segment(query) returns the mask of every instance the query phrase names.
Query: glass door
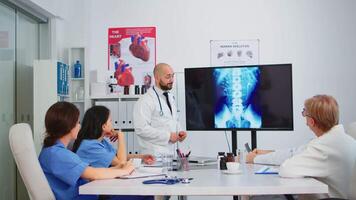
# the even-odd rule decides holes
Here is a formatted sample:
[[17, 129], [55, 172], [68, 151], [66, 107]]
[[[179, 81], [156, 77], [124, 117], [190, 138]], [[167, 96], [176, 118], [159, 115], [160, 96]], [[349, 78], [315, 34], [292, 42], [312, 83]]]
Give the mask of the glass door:
[[[0, 187], [0, 199], [5, 199], [10, 200], [19, 199], [24, 200], [29, 199], [28, 195], [20, 176], [16, 171], [16, 166], [10, 149], [8, 136], [10, 127], [16, 123], [29, 123], [33, 129], [33, 104], [33, 61], [39, 59], [40, 55], [40, 45], [45, 49], [49, 50], [48, 45], [49, 44], [48, 37], [49, 33], [47, 24], [41, 24], [32, 17], [19, 11], [12, 5], [0, 2], [0, 89], [1, 93], [0, 98]], [[42, 58], [48, 58], [48, 52], [42, 52]], [[41, 34], [43, 39], [38, 36]]]
[[1, 3], [0, 4], [0, 89], [1, 93], [0, 98], [0, 170], [0, 199], [15, 199], [16, 182], [15, 164], [10, 150], [8, 137], [9, 129], [15, 122], [15, 34], [16, 29], [15, 25], [16, 19], [16, 15], [15, 10]]
[[[33, 112], [34, 114], [33, 105], [33, 64], [35, 60], [39, 59], [39, 23], [28, 16], [18, 11], [16, 14], [17, 19], [16, 22], [16, 123], [29, 123], [33, 132]], [[28, 199], [27, 192], [19, 173], [17, 173], [17, 199], [23, 200]]]
[[17, 115], [16, 123], [29, 123], [33, 131], [33, 61], [39, 59], [39, 23], [26, 15], [19, 12], [17, 12], [17, 19], [16, 42], [16, 96], [17, 103], [16, 105]]

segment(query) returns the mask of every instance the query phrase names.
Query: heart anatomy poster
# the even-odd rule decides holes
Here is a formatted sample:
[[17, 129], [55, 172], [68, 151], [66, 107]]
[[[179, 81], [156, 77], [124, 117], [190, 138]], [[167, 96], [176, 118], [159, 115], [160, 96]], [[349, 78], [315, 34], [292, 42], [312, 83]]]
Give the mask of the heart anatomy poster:
[[156, 27], [124, 27], [120, 28], [108, 28], [108, 70], [113, 71], [113, 76], [117, 81], [118, 86], [142, 85], [146, 85], [148, 89], [154, 81], [153, 74], [153, 69], [156, 63]]
[[250, 65], [254, 65], [259, 64], [259, 40], [254, 40], [210, 40], [211, 60], [211, 66], [227, 66]]

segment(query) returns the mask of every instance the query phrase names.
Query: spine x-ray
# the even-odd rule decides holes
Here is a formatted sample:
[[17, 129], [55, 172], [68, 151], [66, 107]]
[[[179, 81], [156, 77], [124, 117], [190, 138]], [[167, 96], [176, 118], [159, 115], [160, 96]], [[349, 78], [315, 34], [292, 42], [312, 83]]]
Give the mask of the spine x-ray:
[[215, 69], [213, 74], [215, 83], [216, 99], [214, 118], [215, 128], [260, 128], [262, 124], [261, 114], [258, 107], [254, 102], [255, 94], [259, 84], [260, 70], [258, 67], [247, 67], [245, 68], [227, 68]]

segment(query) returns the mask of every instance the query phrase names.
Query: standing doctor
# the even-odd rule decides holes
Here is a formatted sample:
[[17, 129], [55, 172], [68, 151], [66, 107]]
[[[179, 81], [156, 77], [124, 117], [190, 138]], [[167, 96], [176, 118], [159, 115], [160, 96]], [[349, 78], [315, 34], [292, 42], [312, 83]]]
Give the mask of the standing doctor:
[[140, 153], [156, 155], [161, 154], [173, 153], [173, 146], [177, 141], [181, 142], [186, 138], [187, 134], [181, 127], [178, 121], [178, 116], [177, 109], [175, 105], [175, 101], [173, 95], [169, 92], [172, 88], [174, 80], [174, 73], [170, 65], [164, 63], [160, 63], [155, 66], [154, 71], [155, 85], [147, 91], [147, 93], [140, 98], [135, 105], [133, 115], [135, 132], [138, 137], [138, 143], [140, 146]]

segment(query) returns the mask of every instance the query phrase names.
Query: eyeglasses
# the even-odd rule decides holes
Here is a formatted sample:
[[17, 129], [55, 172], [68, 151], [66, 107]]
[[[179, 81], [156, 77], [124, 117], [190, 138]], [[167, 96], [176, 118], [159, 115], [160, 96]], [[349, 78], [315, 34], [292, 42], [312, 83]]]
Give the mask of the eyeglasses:
[[305, 108], [303, 108], [302, 112], [302, 116], [305, 117], [311, 117], [307, 112]]
[[169, 79], [174, 79], [175, 74], [174, 73], [172, 74], [168, 74], [165, 76], [163, 77], [166, 79], [171, 80]]

